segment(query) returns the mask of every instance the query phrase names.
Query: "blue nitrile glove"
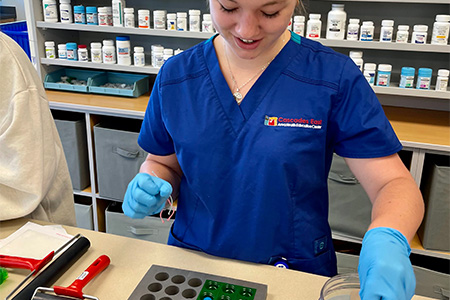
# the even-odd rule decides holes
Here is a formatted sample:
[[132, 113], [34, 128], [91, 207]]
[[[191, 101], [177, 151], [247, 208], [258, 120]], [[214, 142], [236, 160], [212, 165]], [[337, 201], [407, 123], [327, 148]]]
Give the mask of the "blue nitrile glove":
[[405, 236], [395, 229], [382, 227], [378, 227], [370, 230], [365, 234], [360, 255], [358, 271], [361, 285], [360, 294], [362, 300], [409, 300], [414, 296], [416, 280], [409, 257], [411, 250]]
[[172, 192], [172, 186], [166, 181], [157, 177], [152, 176], [146, 173], [138, 173], [129, 184], [126, 191], [122, 207], [124, 214], [132, 218], [143, 218], [146, 216], [156, 214], [160, 212], [164, 208], [166, 200], [168, 199]]

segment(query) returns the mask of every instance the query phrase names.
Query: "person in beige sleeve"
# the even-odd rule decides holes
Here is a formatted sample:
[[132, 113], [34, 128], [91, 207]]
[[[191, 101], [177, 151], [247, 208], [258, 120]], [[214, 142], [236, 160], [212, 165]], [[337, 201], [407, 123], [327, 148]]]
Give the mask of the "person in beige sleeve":
[[1, 74], [0, 87], [0, 221], [26, 217], [34, 219], [48, 221], [60, 224], [76, 225], [73, 194], [71, 180], [61, 142], [53, 119], [42, 83], [36, 71], [25, 53], [14, 40], [0, 32], [0, 70]]

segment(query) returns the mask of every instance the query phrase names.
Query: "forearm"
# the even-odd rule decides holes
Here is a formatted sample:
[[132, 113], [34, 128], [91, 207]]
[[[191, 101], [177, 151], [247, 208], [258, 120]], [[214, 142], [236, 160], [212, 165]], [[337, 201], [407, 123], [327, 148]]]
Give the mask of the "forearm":
[[411, 242], [422, 220], [424, 213], [424, 203], [420, 192], [416, 184], [412, 178], [404, 177], [400, 177], [392, 180], [381, 188], [373, 201], [372, 216], [372, 221], [369, 229], [377, 227], [388, 227], [393, 228], [399, 231]]
[[181, 181], [181, 171], [167, 165], [162, 162], [150, 159], [148, 159], [141, 165], [140, 172], [149, 174], [149, 175], [158, 177], [167, 181], [172, 185], [173, 193], [172, 191], [172, 196], [175, 200], [178, 196], [180, 183]]

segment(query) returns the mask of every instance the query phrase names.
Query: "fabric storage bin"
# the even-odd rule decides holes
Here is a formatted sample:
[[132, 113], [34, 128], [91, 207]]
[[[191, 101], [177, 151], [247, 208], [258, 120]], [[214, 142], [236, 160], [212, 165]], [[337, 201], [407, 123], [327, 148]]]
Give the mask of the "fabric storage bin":
[[121, 203], [111, 203], [107, 208], [105, 213], [106, 223], [106, 232], [123, 236], [129, 237], [160, 243], [167, 244], [168, 239], [171, 226], [174, 221], [165, 219], [163, 224], [158, 215], [152, 216], [148, 216], [143, 219], [132, 219], [123, 214], [121, 207]]
[[[121, 73], [111, 72], [106, 72], [100, 76], [96, 77], [92, 80], [92, 83], [89, 87], [89, 91], [92, 93], [112, 95], [122, 96], [137, 97], [148, 92], [150, 87], [149, 82], [150, 76], [146, 75], [141, 75]], [[107, 83], [117, 83], [131, 85], [134, 87], [131, 89], [113, 88], [101, 86]]]
[[[48, 89], [65, 90], [75, 92], [80, 92], [89, 93], [89, 87], [92, 83], [93, 78], [105, 73], [100, 71], [91, 71], [79, 69], [62, 68], [62, 69], [52, 72], [46, 75], [44, 81], [44, 87]], [[75, 78], [79, 80], [85, 80], [88, 85], [75, 85], [63, 83], [59, 83], [62, 76], [66, 76]]]
[[94, 229], [93, 218], [93, 208], [92, 204], [88, 205], [88, 204], [75, 203], [75, 207], [76, 221], [77, 227], [85, 229], [93, 230]]
[[417, 295], [424, 296], [436, 299], [449, 300], [450, 294], [450, 275], [438, 272], [421, 267], [413, 266], [414, 271], [416, 278], [416, 287], [415, 294]]
[[338, 274], [355, 273], [359, 272], [358, 271], [359, 257], [358, 255], [349, 254], [340, 252], [336, 252]]
[[75, 190], [82, 190], [86, 188], [90, 185], [90, 176], [89, 167], [88, 152], [85, 120], [83, 115], [68, 114], [63, 112], [58, 112], [52, 111], [56, 126], [61, 140], [69, 170], [70, 176], [72, 181], [72, 185]]
[[370, 200], [363, 188], [346, 164], [344, 158], [334, 154], [332, 163], [328, 179], [329, 199], [329, 222], [333, 232], [345, 236], [356, 238], [363, 238], [371, 222], [371, 215], [372, 205]]
[[444, 156], [432, 156], [430, 160], [425, 159], [425, 165], [421, 188], [425, 204], [425, 215], [422, 224], [418, 231], [419, 236], [425, 249], [443, 251], [450, 251], [450, 167], [449, 158]]
[[122, 120], [118, 121], [109, 121], [97, 124], [94, 127], [95, 152], [98, 186], [100, 196], [122, 201], [127, 187], [129, 183], [138, 173], [141, 165], [148, 154], [138, 146], [137, 140], [141, 124], [140, 120]]

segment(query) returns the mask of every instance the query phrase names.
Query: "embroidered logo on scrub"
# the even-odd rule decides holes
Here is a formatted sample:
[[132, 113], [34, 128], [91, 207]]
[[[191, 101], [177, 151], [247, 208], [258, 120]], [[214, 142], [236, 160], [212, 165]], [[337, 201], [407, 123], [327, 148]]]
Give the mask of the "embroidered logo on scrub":
[[322, 120], [316, 120], [312, 118], [308, 119], [300, 118], [294, 118], [276, 117], [272, 117], [265, 115], [264, 125], [268, 126], [295, 127], [306, 128], [317, 129], [321, 129], [322, 127]]

